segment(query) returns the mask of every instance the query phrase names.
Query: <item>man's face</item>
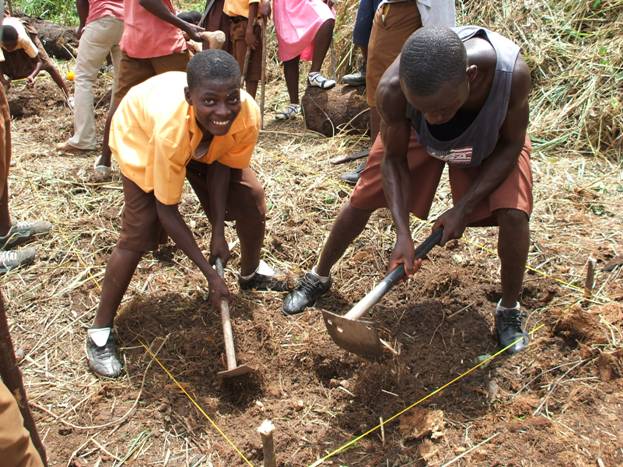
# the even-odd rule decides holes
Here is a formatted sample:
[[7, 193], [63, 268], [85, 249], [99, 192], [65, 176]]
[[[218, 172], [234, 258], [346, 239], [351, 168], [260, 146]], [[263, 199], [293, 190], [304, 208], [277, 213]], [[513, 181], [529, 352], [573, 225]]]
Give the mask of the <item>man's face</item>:
[[409, 104], [422, 114], [427, 122], [432, 125], [439, 125], [449, 122], [466, 102], [469, 95], [469, 82], [467, 76], [464, 81], [458, 85], [454, 83], [444, 83], [436, 93], [430, 96], [417, 96], [412, 92], [401, 82], [401, 87]]
[[238, 80], [232, 79], [233, 80], [211, 82], [204, 80], [200, 82], [193, 89], [185, 88], [185, 96], [188, 103], [193, 106], [196, 119], [203, 132], [218, 136], [225, 135], [229, 130], [233, 122], [239, 113], [241, 108], [240, 97], [240, 86]]

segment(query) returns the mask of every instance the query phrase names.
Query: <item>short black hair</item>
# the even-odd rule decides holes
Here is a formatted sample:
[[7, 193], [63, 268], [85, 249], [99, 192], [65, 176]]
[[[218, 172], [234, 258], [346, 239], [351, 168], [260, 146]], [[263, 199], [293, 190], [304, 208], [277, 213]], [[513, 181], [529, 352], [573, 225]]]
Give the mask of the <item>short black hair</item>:
[[1, 38], [2, 42], [16, 42], [18, 38], [18, 34], [16, 29], [12, 26], [8, 25], [4, 26], [2, 26], [2, 30], [0, 38]]
[[187, 80], [188, 86], [191, 90], [205, 80], [216, 81], [221, 81], [236, 80], [239, 82], [241, 78], [241, 73], [239, 65], [232, 55], [220, 49], [210, 49], [196, 54], [192, 58], [189, 62], [187, 68]]
[[184, 11], [177, 14], [177, 17], [181, 19], [186, 22], [193, 24], [198, 25], [201, 20], [202, 15], [200, 12], [196, 11]]
[[401, 52], [399, 67], [399, 76], [404, 85], [417, 96], [430, 96], [438, 92], [442, 85], [446, 83], [460, 83], [465, 77], [467, 65], [466, 51], [463, 42], [452, 29], [443, 27], [423, 27], [416, 31], [406, 40]]

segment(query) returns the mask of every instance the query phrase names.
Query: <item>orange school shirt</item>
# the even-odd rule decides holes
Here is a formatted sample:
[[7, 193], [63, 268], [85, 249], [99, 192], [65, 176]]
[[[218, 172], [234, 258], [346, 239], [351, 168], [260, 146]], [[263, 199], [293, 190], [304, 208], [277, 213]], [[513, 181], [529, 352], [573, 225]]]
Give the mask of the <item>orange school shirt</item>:
[[216, 161], [234, 169], [248, 168], [258, 138], [260, 126], [260, 110], [253, 98], [244, 91], [240, 90], [241, 110], [226, 135], [214, 136], [205, 154], [195, 154], [203, 135], [196, 121], [193, 108], [185, 100], [184, 89], [187, 85], [186, 72], [168, 72], [153, 77], [132, 88], [123, 99], [113, 117], [110, 133], [110, 147], [122, 174], [148, 193], [153, 191], [156, 198], [162, 203], [168, 205], [178, 204], [181, 200], [187, 165], [192, 158], [208, 165]]
[[227, 15], [231, 17], [239, 16], [243, 17], [248, 18], [249, 12], [249, 5], [253, 3], [259, 3], [259, 0], [225, 0], [223, 7], [223, 12]]

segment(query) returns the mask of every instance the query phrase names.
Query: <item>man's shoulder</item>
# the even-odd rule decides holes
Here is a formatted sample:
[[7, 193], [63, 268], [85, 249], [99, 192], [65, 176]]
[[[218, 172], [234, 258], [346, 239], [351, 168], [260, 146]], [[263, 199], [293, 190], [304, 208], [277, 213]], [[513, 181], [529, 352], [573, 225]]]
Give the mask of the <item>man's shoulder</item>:
[[406, 99], [400, 85], [400, 81], [397, 66], [394, 70], [388, 69], [382, 78], [377, 89], [377, 108], [379, 113], [385, 122], [390, 124], [394, 122], [405, 120], [406, 104]]

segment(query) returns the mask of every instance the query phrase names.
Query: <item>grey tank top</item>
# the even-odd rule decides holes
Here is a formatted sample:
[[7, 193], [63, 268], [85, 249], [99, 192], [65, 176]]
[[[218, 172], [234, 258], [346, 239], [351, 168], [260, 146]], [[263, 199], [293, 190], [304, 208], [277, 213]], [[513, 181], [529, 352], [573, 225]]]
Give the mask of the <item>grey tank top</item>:
[[494, 76], [489, 94], [483, 106], [474, 119], [464, 132], [454, 139], [446, 141], [437, 140], [431, 133], [428, 124], [421, 113], [407, 103], [407, 116], [410, 120], [418, 136], [420, 142], [431, 156], [453, 165], [468, 167], [478, 167], [493, 151], [499, 138], [499, 131], [506, 117], [511, 89], [512, 76], [516, 60], [519, 54], [519, 47], [510, 40], [496, 33], [481, 27], [473, 26], [464, 26], [453, 28], [463, 42], [475, 37], [479, 37], [488, 41], [495, 50], [497, 62]]

